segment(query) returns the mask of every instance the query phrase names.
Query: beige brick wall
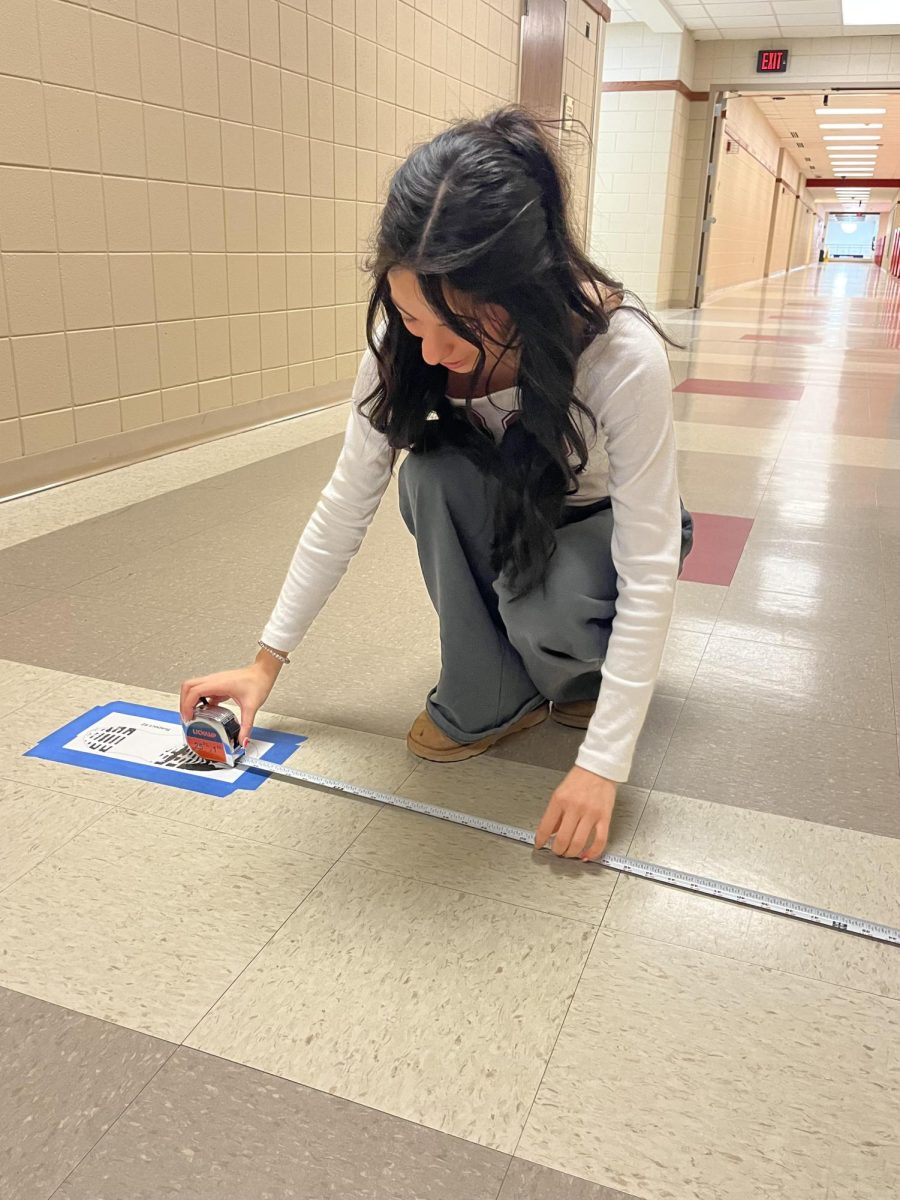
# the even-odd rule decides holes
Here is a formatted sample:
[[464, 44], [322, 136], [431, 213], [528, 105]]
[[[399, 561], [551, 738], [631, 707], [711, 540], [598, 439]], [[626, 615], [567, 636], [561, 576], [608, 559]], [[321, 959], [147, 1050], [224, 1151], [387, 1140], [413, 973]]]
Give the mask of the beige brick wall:
[[[600, 100], [591, 243], [593, 255], [650, 305], [659, 306], [687, 301], [690, 252], [684, 253], [686, 229], [688, 245], [692, 244], [696, 199], [689, 188], [686, 196], [685, 169], [691, 146], [691, 115], [696, 106], [674, 89], [605, 91]], [[607, 31], [602, 63], [603, 82], [643, 82], [651, 89], [653, 81], [684, 79], [692, 70], [694, 43], [688, 35], [655, 34], [641, 24], [612, 24]], [[690, 202], [690, 214], [685, 221], [686, 198]]]
[[[778, 137], [752, 98], [729, 98], [717, 176], [714, 210], [716, 222], [711, 235], [705, 275], [706, 295], [726, 287], [762, 278], [766, 274], [781, 148]], [[772, 271], [784, 270], [791, 228], [790, 217], [794, 197], [786, 191], [783, 197], [779, 194], [780, 216], [775, 213], [775, 248], [780, 266], [773, 264]], [[734, 152], [726, 151], [730, 139]]]
[[591, 188], [592, 147], [596, 104], [596, 90], [605, 26], [596, 12], [583, 0], [572, 0], [568, 3], [563, 93], [572, 98], [575, 128], [571, 134], [564, 132], [561, 139], [564, 159], [571, 178], [574, 223], [583, 240], [587, 237], [587, 206]]
[[365, 282], [358, 268], [388, 176], [411, 146], [459, 115], [485, 111], [517, 94], [518, 0], [97, 0], [1, 0], [0, 9], [0, 446], [6, 493], [307, 407], [354, 373], [362, 341]]

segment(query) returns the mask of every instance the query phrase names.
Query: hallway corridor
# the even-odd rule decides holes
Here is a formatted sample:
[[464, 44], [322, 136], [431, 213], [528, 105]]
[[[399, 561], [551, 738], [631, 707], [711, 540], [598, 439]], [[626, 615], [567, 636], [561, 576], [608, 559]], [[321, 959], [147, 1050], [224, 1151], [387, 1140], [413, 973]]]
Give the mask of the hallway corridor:
[[[3, 504], [0, 526], [0, 703], [9, 742], [0, 767], [0, 1038], [12, 1078], [0, 1095], [0, 1197], [11, 1200], [645, 1200], [889, 1200], [900, 1183], [900, 952], [895, 948], [529, 852], [478, 832], [273, 780], [223, 799], [22, 756], [27, 748], [90, 708], [116, 700], [174, 709], [181, 680], [250, 660], [299, 533], [336, 461], [347, 413], [340, 405]], [[665, 326], [684, 348], [670, 351], [682, 494], [697, 523], [659, 682], [629, 783], [620, 789], [609, 849], [900, 927], [900, 282], [871, 266], [829, 263], [721, 294], [698, 311], [664, 314]], [[438, 631], [392, 486], [358, 557], [279, 682], [258, 724], [308, 737], [289, 762], [306, 769], [530, 828], [573, 759], [582, 735], [549, 722], [470, 762], [444, 767], [410, 758], [403, 739], [438, 671]]]

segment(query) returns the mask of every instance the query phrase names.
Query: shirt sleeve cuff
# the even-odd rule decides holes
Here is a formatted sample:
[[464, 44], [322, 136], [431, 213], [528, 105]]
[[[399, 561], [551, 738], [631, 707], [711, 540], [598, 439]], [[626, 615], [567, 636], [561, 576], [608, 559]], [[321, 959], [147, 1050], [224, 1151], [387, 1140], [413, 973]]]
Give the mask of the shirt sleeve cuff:
[[582, 745], [576, 758], [576, 765], [597, 775], [617, 783], [626, 783], [631, 770], [631, 762], [615, 762], [605, 758]]

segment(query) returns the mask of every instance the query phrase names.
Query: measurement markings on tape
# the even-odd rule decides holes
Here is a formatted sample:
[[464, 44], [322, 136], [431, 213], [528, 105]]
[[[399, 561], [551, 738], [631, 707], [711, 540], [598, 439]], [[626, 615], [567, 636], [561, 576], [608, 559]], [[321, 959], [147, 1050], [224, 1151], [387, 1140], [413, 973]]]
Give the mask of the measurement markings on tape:
[[[600, 866], [659, 883], [737, 903], [879, 941], [900, 946], [900, 929], [857, 917], [832, 911], [737, 885], [612, 853], [606, 853], [586, 867]], [[236, 765], [357, 797], [450, 822], [528, 845], [534, 845], [534, 834], [529, 831], [485, 818], [413, 800], [245, 755]]]

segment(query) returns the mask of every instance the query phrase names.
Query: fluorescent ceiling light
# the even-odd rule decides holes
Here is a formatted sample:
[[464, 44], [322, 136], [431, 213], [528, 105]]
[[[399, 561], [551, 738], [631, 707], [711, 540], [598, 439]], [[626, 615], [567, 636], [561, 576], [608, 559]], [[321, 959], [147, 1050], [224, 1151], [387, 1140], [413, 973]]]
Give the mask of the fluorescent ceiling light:
[[848, 115], [873, 115], [886, 114], [886, 108], [851, 108], [828, 107], [816, 109], [816, 116]]
[[829, 154], [851, 153], [876, 153], [882, 148], [881, 145], [841, 145], [831, 145], [826, 147]]
[[824, 129], [883, 129], [883, 123], [864, 123], [842, 122], [831, 122], [821, 123], [820, 121], [819, 128]]
[[844, 151], [829, 151], [829, 158], [835, 161], [841, 161], [874, 162], [877, 157], [876, 153], [857, 152], [852, 153]]
[[825, 134], [823, 140], [827, 142], [835, 142], [839, 141], [846, 142], [871, 141], [880, 141], [881, 135], [873, 134], [855, 134], [851, 135], [835, 134]]
[[900, 21], [896, 0], [842, 0], [843, 16], [843, 24], [848, 25], [899, 25]]

